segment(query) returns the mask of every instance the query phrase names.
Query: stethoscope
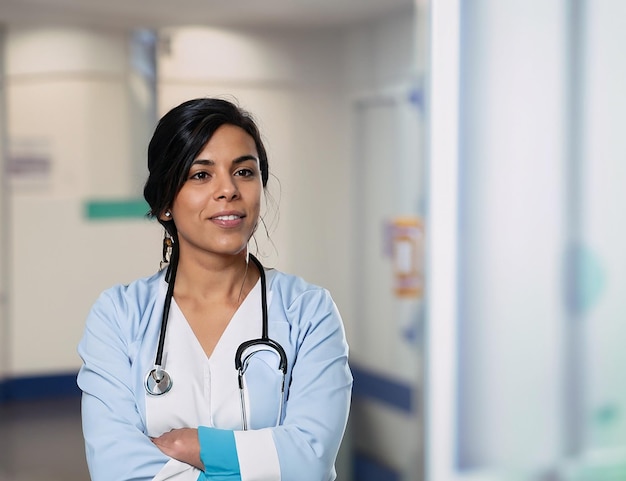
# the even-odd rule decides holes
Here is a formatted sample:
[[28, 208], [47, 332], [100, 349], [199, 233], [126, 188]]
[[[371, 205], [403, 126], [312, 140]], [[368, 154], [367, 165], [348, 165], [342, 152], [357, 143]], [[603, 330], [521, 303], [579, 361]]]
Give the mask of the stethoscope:
[[[277, 417], [276, 426], [281, 422], [285, 382], [287, 370], [287, 356], [282, 346], [277, 342], [269, 338], [268, 329], [268, 317], [266, 279], [264, 268], [260, 261], [250, 253], [249, 257], [259, 270], [261, 284], [262, 338], [248, 340], [242, 343], [235, 352], [235, 368], [238, 374], [238, 382], [242, 415], [242, 426], [245, 431], [248, 427], [246, 409], [244, 376], [252, 357], [260, 351], [273, 351], [280, 359], [278, 368], [282, 375], [279, 407]], [[168, 287], [164, 303], [160, 332], [154, 367], [146, 375], [144, 386], [147, 394], [154, 396], [160, 396], [170, 391], [173, 385], [173, 381], [169, 373], [164, 369], [162, 360], [168, 319], [174, 287], [178, 261], [178, 249], [174, 246], [166, 275]]]

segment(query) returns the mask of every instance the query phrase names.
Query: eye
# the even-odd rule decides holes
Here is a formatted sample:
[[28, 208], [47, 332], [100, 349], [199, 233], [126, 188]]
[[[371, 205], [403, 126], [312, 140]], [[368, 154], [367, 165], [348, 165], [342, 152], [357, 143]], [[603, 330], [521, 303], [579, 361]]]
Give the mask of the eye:
[[207, 172], [203, 171], [199, 171], [189, 176], [191, 177], [188, 178], [195, 180], [204, 180], [208, 178], [209, 178], [209, 174]]
[[249, 168], [240, 168], [242, 169], [238, 169], [235, 173], [236, 176], [247, 177], [251, 177], [255, 175], [255, 171], [253, 169]]

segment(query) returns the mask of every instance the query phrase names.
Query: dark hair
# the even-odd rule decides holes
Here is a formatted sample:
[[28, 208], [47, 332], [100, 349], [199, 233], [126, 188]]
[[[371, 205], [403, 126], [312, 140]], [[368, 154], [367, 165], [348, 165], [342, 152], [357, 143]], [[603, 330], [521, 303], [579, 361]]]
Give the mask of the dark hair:
[[[213, 98], [200, 98], [187, 101], [172, 109], [160, 119], [148, 147], [148, 163], [149, 175], [144, 188], [144, 197], [150, 207], [148, 216], [157, 218], [172, 205], [175, 197], [182, 187], [193, 162], [218, 128], [225, 124], [233, 125], [241, 128], [249, 134], [254, 140], [259, 158], [262, 183], [265, 188], [269, 177], [267, 155], [258, 128], [251, 115], [246, 111], [226, 100]], [[158, 220], [174, 235], [175, 228], [172, 221]]]

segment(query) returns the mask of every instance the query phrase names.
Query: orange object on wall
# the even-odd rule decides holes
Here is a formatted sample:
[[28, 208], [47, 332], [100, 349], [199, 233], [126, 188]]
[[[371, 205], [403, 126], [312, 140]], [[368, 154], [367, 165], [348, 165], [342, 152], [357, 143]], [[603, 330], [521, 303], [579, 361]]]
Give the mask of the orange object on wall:
[[406, 298], [422, 298], [424, 289], [424, 227], [422, 219], [418, 217], [398, 217], [391, 220], [391, 249], [394, 279], [394, 292], [397, 297]]

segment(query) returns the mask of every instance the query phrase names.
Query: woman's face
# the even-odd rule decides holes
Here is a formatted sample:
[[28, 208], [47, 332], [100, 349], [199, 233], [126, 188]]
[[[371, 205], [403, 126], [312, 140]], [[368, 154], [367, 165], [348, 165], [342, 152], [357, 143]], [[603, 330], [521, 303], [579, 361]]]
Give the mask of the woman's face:
[[262, 183], [257, 150], [253, 138], [242, 129], [233, 125], [225, 124], [218, 128], [194, 161], [183, 186], [176, 196], [170, 211], [177, 228], [181, 255], [192, 252], [225, 255], [239, 254], [246, 246], [256, 227], [260, 212]]

